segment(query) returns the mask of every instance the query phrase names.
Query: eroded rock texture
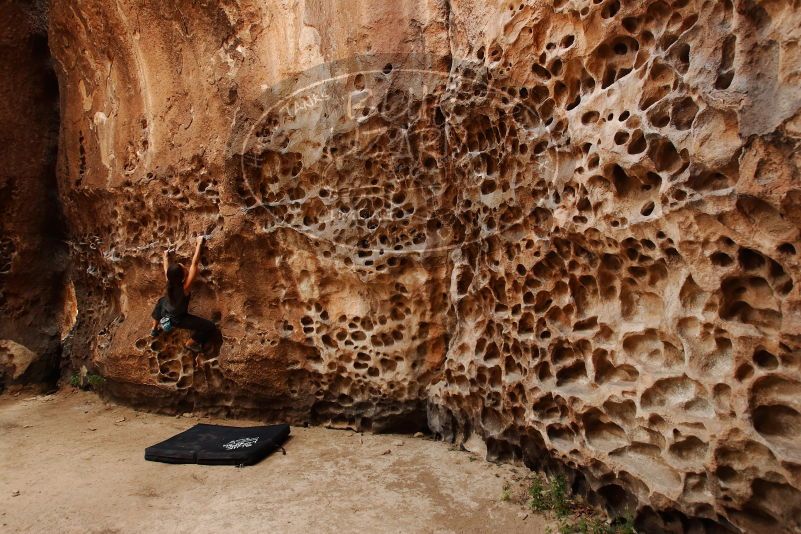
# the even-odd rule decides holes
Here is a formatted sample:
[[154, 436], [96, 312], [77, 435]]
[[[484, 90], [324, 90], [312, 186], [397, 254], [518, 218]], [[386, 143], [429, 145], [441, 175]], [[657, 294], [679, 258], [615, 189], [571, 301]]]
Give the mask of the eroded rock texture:
[[[792, 531], [801, 528], [801, 325], [799, 290], [801, 91], [801, 7], [797, 1], [740, 1], [372, 2], [185, 2], [86, 0], [54, 3], [49, 27], [63, 95], [60, 188], [72, 236], [73, 277], [78, 315], [67, 346], [75, 364], [88, 363], [107, 377], [111, 395], [154, 408], [268, 413], [275, 417], [374, 429], [413, 428], [426, 418], [433, 431], [452, 439], [482, 438], [492, 456], [572, 469], [576, 487], [620, 512], [637, 510], [645, 530], [694, 528]], [[180, 349], [181, 335], [149, 340], [149, 310], [161, 290], [160, 252], [168, 241], [188, 256], [196, 232], [210, 235], [193, 309], [218, 321], [225, 339], [220, 349], [196, 358]]]
[[47, 39], [46, 2], [3, 0], [0, 4], [0, 136], [0, 276], [0, 392], [7, 385], [20, 382], [54, 384], [59, 377], [60, 329], [64, 291], [63, 279], [67, 256], [59, 213], [55, 170], [58, 133], [58, 83], [52, 68]]

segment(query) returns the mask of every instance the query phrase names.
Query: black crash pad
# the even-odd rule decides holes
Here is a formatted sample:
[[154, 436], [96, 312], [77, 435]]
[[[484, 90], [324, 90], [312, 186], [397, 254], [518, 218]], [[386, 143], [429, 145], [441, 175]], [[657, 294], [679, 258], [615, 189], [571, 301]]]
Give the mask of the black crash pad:
[[286, 424], [250, 427], [237, 427], [203, 424], [197, 425], [164, 441], [145, 449], [145, 460], [170, 463], [194, 463], [208, 465], [252, 465], [260, 461], [281, 446], [290, 435], [290, 427]]

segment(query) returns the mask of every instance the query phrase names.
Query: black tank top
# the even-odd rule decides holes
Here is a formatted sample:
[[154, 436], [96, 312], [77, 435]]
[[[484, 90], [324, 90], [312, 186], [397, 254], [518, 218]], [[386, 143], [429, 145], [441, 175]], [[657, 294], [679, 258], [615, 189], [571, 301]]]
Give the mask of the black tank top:
[[182, 294], [182, 298], [174, 305], [170, 302], [169, 296], [165, 297], [164, 308], [168, 315], [176, 318], [184, 316], [188, 313], [188, 307], [191, 295], [192, 294]]

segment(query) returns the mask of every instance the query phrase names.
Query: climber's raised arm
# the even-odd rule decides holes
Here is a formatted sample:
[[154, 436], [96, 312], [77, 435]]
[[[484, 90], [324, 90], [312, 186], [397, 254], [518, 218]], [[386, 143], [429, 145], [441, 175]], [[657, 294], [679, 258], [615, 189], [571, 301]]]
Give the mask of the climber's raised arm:
[[163, 255], [163, 268], [165, 276], [166, 278], [169, 265], [169, 252], [168, 250], [164, 250]]
[[197, 274], [200, 255], [201, 250], [204, 239], [203, 235], [198, 236], [195, 250], [193, 258], [184, 283], [184, 292], [188, 293], [191, 286]]

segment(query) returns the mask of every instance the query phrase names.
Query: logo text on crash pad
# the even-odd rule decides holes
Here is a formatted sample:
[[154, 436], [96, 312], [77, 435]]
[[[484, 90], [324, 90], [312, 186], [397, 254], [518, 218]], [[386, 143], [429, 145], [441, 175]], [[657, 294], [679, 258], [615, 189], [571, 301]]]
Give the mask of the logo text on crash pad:
[[259, 437], [247, 437], [234, 440], [223, 444], [223, 448], [227, 450], [233, 450], [243, 448], [251, 447], [258, 441]]

